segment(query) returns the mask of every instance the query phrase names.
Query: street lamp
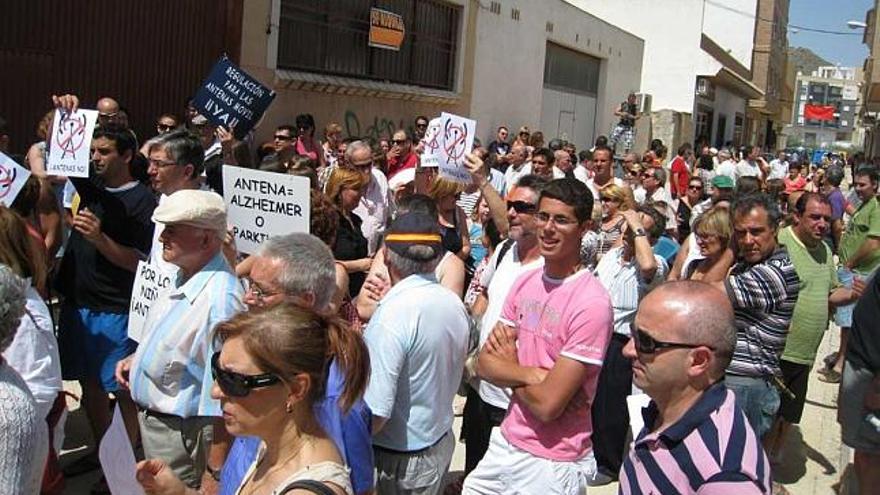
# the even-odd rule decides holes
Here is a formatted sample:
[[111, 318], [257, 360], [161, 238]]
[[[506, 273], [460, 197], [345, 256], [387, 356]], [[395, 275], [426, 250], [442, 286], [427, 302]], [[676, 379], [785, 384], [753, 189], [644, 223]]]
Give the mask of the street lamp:
[[853, 20], [851, 20], [846, 22], [847, 26], [851, 29], [865, 29], [868, 25], [864, 22]]

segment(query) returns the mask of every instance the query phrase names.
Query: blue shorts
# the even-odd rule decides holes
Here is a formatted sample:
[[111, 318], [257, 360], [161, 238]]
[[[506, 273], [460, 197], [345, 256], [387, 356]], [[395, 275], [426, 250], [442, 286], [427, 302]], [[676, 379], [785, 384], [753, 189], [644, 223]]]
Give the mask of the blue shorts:
[[118, 362], [134, 352], [138, 344], [127, 337], [128, 313], [113, 313], [96, 311], [85, 308], [77, 308], [70, 304], [65, 303], [61, 310], [59, 324], [59, 346], [64, 380], [79, 380], [83, 381], [96, 379], [106, 392], [115, 392], [119, 388], [115, 378], [115, 369]]

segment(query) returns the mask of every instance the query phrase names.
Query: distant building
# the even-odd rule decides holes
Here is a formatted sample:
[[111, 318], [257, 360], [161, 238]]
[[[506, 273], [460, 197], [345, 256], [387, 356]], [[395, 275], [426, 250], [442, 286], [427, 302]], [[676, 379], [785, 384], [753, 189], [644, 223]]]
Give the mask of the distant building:
[[870, 54], [865, 60], [863, 68], [864, 72], [864, 82], [861, 95], [863, 104], [861, 114], [865, 129], [864, 151], [868, 159], [880, 157], [880, 122], [878, 122], [878, 114], [880, 114], [880, 67], [875, 66], [875, 58], [880, 56], [880, 32], [877, 31], [878, 21], [880, 21], [880, 0], [875, 0], [874, 7], [867, 11], [865, 19], [866, 26], [862, 42], [870, 49]]
[[[827, 66], [818, 68], [809, 75], [798, 74], [795, 87], [791, 127], [787, 132], [794, 141], [801, 142], [803, 146], [813, 148], [830, 146], [835, 143], [852, 142], [857, 125], [859, 98], [859, 71], [854, 68]], [[834, 111], [832, 120], [813, 120], [805, 117], [805, 109], [807, 105], [833, 106]]]

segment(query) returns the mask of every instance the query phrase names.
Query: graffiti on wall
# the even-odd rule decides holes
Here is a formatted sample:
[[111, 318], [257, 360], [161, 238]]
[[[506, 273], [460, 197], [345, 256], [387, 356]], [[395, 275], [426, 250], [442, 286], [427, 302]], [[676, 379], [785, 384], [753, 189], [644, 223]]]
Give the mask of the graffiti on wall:
[[371, 121], [369, 118], [360, 119], [355, 111], [348, 109], [345, 113], [343, 126], [346, 137], [355, 137], [377, 141], [380, 139], [390, 139], [395, 131], [402, 128], [406, 129], [411, 135], [414, 131], [412, 124], [413, 123], [402, 118], [395, 121], [393, 118], [387, 117], [373, 116]]

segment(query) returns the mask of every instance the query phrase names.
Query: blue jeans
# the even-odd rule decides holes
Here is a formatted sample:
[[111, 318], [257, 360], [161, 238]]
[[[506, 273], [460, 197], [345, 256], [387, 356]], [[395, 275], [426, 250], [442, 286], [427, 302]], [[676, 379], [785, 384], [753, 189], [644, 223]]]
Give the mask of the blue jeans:
[[763, 378], [726, 375], [725, 384], [735, 395], [737, 405], [742, 409], [749, 423], [755, 432], [758, 438], [762, 438], [771, 428], [780, 404], [780, 397], [778, 391], [773, 384]]

